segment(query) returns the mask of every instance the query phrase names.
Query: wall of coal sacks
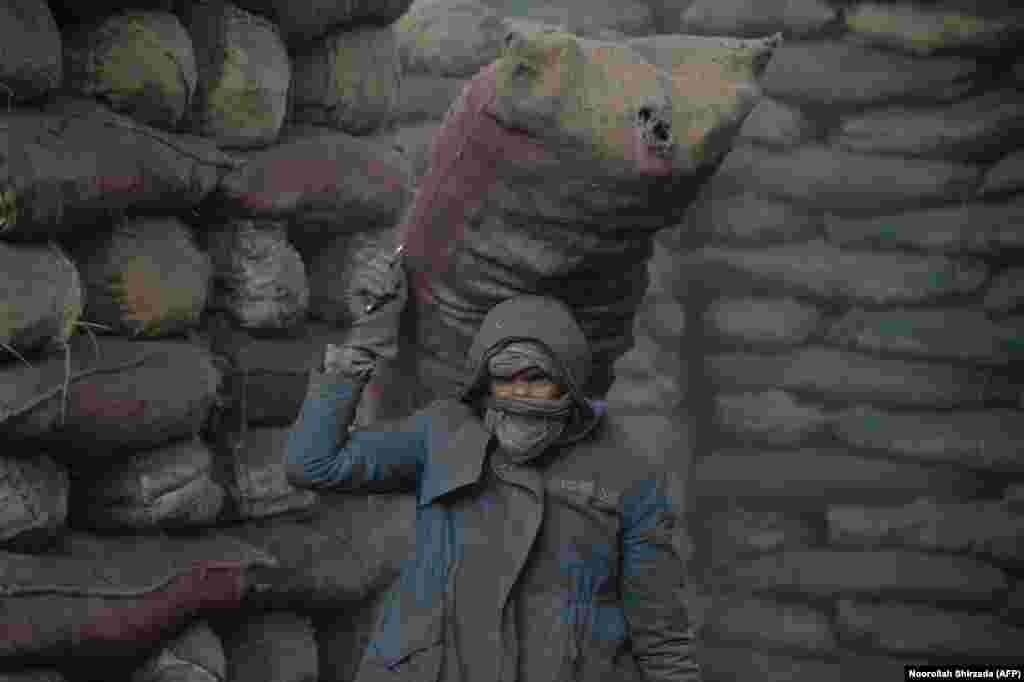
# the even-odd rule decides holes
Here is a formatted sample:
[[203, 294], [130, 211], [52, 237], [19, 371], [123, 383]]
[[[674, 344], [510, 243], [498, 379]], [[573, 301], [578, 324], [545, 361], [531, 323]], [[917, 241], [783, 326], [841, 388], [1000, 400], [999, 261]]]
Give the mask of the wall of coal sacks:
[[1024, 395], [1024, 234], [1022, 218], [1024, 96], [1019, 45], [1021, 14], [1007, 3], [771, 2], [697, 0], [681, 14], [682, 32], [739, 35], [782, 30], [789, 40], [775, 52], [760, 80], [765, 95], [745, 123], [738, 142], [679, 228], [665, 234], [669, 262], [688, 275], [686, 340], [690, 413], [696, 426], [697, 459], [691, 484], [706, 666], [722, 679], [900, 679], [905, 663], [984, 663], [1013, 658], [1022, 635], [1021, 578]]
[[[760, 78], [764, 93], [722, 166], [680, 225], [661, 231], [648, 264], [650, 285], [634, 321], [634, 347], [616, 362], [610, 408], [650, 422], [650, 434], [678, 451], [676, 466], [689, 475], [694, 609], [707, 679], [831, 680], [900, 672], [908, 660], [990, 661], [1013, 656], [1022, 628], [1024, 270], [1021, 191], [1024, 187], [1024, 68], [1015, 47], [1020, 23], [1007, 2], [928, 5], [767, 0], [558, 2], [388, 0], [380, 3], [220, 2], [56, 2], [8, 0], [0, 15], [0, 457], [0, 680], [351, 680], [382, 592], [412, 548], [412, 499], [405, 495], [348, 496], [295, 490], [286, 481], [280, 449], [305, 393], [307, 372], [348, 323], [351, 267], [397, 239], [395, 227], [429, 165], [431, 139], [465, 82], [499, 53], [506, 30], [556, 22], [585, 37], [611, 39], [667, 33], [754, 37], [781, 31], [786, 38]], [[388, 385], [387, 367], [360, 419], [408, 407]]]

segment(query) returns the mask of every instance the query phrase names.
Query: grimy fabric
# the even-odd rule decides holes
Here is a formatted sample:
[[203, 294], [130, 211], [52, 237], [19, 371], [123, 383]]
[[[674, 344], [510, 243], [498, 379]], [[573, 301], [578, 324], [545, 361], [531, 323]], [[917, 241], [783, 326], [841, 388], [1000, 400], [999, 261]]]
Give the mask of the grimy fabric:
[[255, 569], [275, 565], [275, 560], [253, 547], [223, 535], [207, 535], [185, 538], [156, 535], [92, 536], [77, 533], [66, 536], [58, 554], [34, 555], [0, 552], [0, 584], [3, 588], [3, 608], [0, 612], [0, 657], [39, 656], [130, 656], [144, 652], [155, 642], [177, 630], [197, 614], [212, 609], [239, 609]]
[[595, 369], [587, 395], [603, 396], [611, 382], [610, 365], [631, 346], [633, 317], [647, 286], [647, 267], [654, 232], [679, 222], [692, 198], [714, 171], [759, 96], [755, 76], [774, 41], [668, 40], [603, 42], [584, 39], [558, 30], [511, 31], [502, 56], [473, 77], [453, 104], [432, 143], [430, 167], [420, 180], [413, 205], [402, 220], [401, 233], [416, 292], [410, 306], [418, 341], [420, 379], [439, 397], [452, 397], [466, 378], [457, 371], [479, 324], [491, 307], [521, 293], [556, 297], [570, 305], [590, 343]]
[[485, 321], [470, 359], [471, 374], [507, 341], [525, 337], [545, 344], [565, 367], [572, 393], [593, 426], [574, 444], [553, 449], [520, 466], [508, 461], [484, 427], [471, 389], [461, 399], [439, 399], [396, 424], [389, 430], [347, 430], [361, 388], [330, 374], [312, 372], [307, 398], [289, 439], [287, 456], [293, 484], [352, 491], [416, 490], [416, 550], [391, 591], [357, 676], [358, 682], [481, 682], [624, 681], [692, 682], [701, 678], [693, 656], [693, 631], [682, 594], [684, 587], [680, 486], [644, 433], [626, 418], [600, 414], [576, 387], [586, 381], [590, 356], [585, 338], [565, 306], [539, 297], [519, 297], [495, 308]]

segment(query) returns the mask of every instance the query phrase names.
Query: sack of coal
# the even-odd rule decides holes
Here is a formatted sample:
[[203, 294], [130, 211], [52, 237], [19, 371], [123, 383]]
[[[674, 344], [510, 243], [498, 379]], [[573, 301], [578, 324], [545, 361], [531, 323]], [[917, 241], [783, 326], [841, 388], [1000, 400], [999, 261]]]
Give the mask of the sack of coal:
[[397, 125], [408, 125], [425, 122], [439, 122], [443, 120], [452, 103], [456, 100], [469, 79], [461, 77], [449, 77], [415, 73], [404, 73], [402, 79], [399, 101], [392, 117], [393, 123]]
[[260, 572], [258, 583], [247, 597], [247, 604], [259, 609], [294, 610], [304, 613], [325, 613], [351, 607], [383, 589], [397, 578], [401, 563], [411, 555], [414, 540], [415, 495], [353, 495], [323, 491], [314, 514], [307, 517], [281, 516], [226, 526], [221, 531], [257, 547], [277, 560], [277, 567]]
[[332, 33], [295, 57], [289, 105], [291, 120], [326, 126], [356, 135], [366, 135], [388, 126], [398, 102], [401, 84], [401, 74], [394, 34], [390, 27], [365, 27]]
[[162, 643], [158, 649], [142, 666], [135, 670], [129, 682], [222, 682], [226, 680], [226, 660], [221, 640], [206, 621], [200, 620], [189, 625], [182, 633], [170, 640]]
[[223, 520], [253, 519], [311, 510], [317, 502], [317, 495], [313, 491], [296, 489], [287, 480], [285, 450], [290, 429], [282, 427], [245, 427], [234, 433], [222, 435], [215, 449], [215, 475], [227, 491], [227, 499], [222, 516]]
[[520, 294], [550, 295], [570, 305], [591, 345], [596, 372], [587, 391], [599, 398], [611, 384], [611, 364], [632, 345], [632, 320], [648, 284], [647, 265], [655, 232], [678, 223], [697, 193], [715, 171], [760, 95], [755, 76], [778, 39], [709, 41], [677, 35], [619, 42], [593, 41], [555, 30], [509, 34], [502, 56], [475, 76], [453, 105], [435, 139], [430, 169], [419, 185], [414, 204], [401, 226], [407, 266], [412, 270], [415, 295], [411, 297], [421, 371], [431, 360], [448, 368], [449, 372], [422, 371], [420, 380], [438, 395], [450, 395], [460, 389], [466, 352], [485, 314], [497, 303]]
[[281, 142], [271, 148], [241, 155], [246, 164], [224, 178], [218, 198], [225, 216], [287, 220], [290, 232], [323, 237], [396, 224], [411, 199], [411, 188], [405, 167], [396, 152], [375, 140], [360, 138], [326, 128], [304, 127], [282, 136]]
[[154, 644], [202, 614], [239, 608], [258, 571], [275, 567], [274, 559], [250, 545], [223, 535], [177, 537], [149, 534], [98, 537], [77, 533], [64, 538], [60, 552], [40, 556], [0, 552], [0, 592], [3, 596], [3, 608], [0, 612], [0, 660], [19, 657], [127, 657], [151, 651]]
[[418, 183], [426, 173], [429, 168], [433, 142], [435, 136], [440, 127], [438, 123], [430, 122], [424, 122], [417, 124], [405, 125], [381, 135], [379, 139], [401, 154], [410, 165], [414, 182]]
[[174, 130], [188, 110], [196, 87], [198, 75], [191, 38], [177, 17], [170, 12], [127, 10], [78, 27], [71, 31], [64, 44], [64, 84], [69, 91], [103, 100], [113, 109], [146, 124], [165, 129]]
[[481, 68], [499, 57], [508, 28], [501, 13], [476, 0], [414, 0], [409, 9], [394, 25], [403, 72], [452, 77], [472, 77]]
[[594, 3], [587, 0], [549, 0], [545, 2], [519, 2], [515, 0], [480, 0], [482, 4], [494, 9], [507, 17], [556, 26], [581, 37], [602, 40], [613, 40], [626, 36], [644, 36], [656, 33], [655, 14], [649, 0], [614, 0], [606, 2]]
[[291, 79], [290, 59], [276, 26], [264, 17], [244, 10], [231, 3], [220, 0], [199, 0], [183, 4], [183, 22], [191, 37], [198, 69], [198, 84], [190, 113], [190, 127], [193, 132], [214, 139], [220, 147], [243, 148], [268, 146], [277, 139], [286, 114], [288, 91]]
[[344, 330], [320, 323], [307, 323], [295, 337], [281, 338], [254, 338], [238, 351], [237, 371], [243, 373], [246, 423], [258, 426], [290, 426], [297, 418], [306, 393], [310, 370], [322, 363], [326, 343], [340, 343]]
[[76, 526], [98, 530], [138, 531], [159, 528], [178, 528], [211, 525], [216, 521], [223, 505], [225, 494], [223, 488], [212, 480], [212, 454], [200, 439], [194, 438], [158, 448], [100, 462], [90, 462], [74, 471], [75, 479], [71, 497], [72, 513]]
[[81, 317], [84, 303], [82, 284], [78, 268], [56, 244], [11, 244], [0, 242], [0, 357], [4, 363], [15, 359], [23, 354], [56, 349], [63, 346], [71, 337]]
[[130, 210], [180, 212], [197, 206], [237, 162], [220, 151], [208, 140], [158, 130], [107, 109], [96, 101], [56, 97], [41, 113], [26, 110], [0, 114], [0, 148], [5, 150], [0, 159], [0, 238], [43, 240], [56, 235], [91, 234], [96, 225]]
[[104, 325], [117, 334], [148, 338], [181, 335], [196, 326], [207, 303], [212, 272], [210, 258], [197, 247], [191, 229], [174, 217], [130, 218], [91, 239], [80, 240], [69, 252], [80, 269], [86, 290], [85, 315], [90, 322]]
[[45, 454], [29, 458], [0, 456], [0, 547], [12, 551], [32, 551], [45, 546], [63, 527], [67, 518], [69, 478], [65, 467]]
[[336, 29], [353, 29], [363, 26], [386, 26], [397, 20], [408, 7], [412, 0], [238, 0], [239, 6], [269, 18], [278, 26], [289, 48], [298, 49]]
[[364, 314], [362, 309], [366, 304], [357, 288], [359, 283], [355, 279], [361, 266], [370, 261], [380, 253], [394, 251], [399, 244], [397, 230], [393, 228], [360, 232], [336, 238], [309, 254], [310, 312], [313, 317], [340, 327], [347, 327]]
[[213, 289], [209, 309], [227, 312], [242, 328], [251, 331], [287, 330], [304, 321], [309, 305], [309, 288], [304, 264], [299, 254], [289, 242], [286, 227], [282, 221], [240, 219], [209, 228], [203, 233], [203, 244], [213, 263]]
[[280, 610], [251, 616], [231, 628], [224, 638], [224, 647], [227, 664], [227, 679], [249, 682], [319, 682], [317, 644], [313, 625], [309, 617], [285, 610]]
[[14, 0], [0, 5], [0, 43], [4, 48], [0, 55], [0, 82], [6, 87], [0, 88], [0, 100], [8, 110], [13, 103], [19, 103], [39, 97], [60, 86], [62, 78], [62, 40], [57, 24], [46, 0]]
[[100, 460], [126, 452], [156, 448], [197, 434], [215, 400], [220, 376], [207, 350], [186, 341], [137, 341], [113, 337], [100, 337], [98, 342], [77, 334], [71, 341], [67, 356], [52, 355], [29, 366], [14, 362], [0, 367], [0, 437], [13, 441], [52, 445], [53, 454], [79, 468], [75, 462], [88, 459]]

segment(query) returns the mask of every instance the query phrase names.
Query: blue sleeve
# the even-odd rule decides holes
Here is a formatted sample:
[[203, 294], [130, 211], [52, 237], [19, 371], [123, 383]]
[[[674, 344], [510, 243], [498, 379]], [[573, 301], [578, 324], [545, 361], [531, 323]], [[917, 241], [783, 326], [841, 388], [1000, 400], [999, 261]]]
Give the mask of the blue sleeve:
[[418, 413], [397, 422], [386, 430], [361, 430], [348, 433], [348, 425], [352, 422], [362, 387], [343, 378], [315, 371], [311, 375], [310, 386], [299, 416], [289, 434], [286, 449], [286, 459], [289, 479], [293, 485], [301, 487], [329, 487], [335, 489], [377, 492], [415, 488], [425, 460], [429, 423], [428, 415]]
[[623, 499], [622, 574], [623, 609], [633, 646], [633, 654], [649, 682], [698, 682], [702, 679], [700, 669], [695, 659], [695, 636], [685, 594], [686, 580], [681, 534], [682, 515], [678, 481], [671, 473], [665, 473], [633, 487]]

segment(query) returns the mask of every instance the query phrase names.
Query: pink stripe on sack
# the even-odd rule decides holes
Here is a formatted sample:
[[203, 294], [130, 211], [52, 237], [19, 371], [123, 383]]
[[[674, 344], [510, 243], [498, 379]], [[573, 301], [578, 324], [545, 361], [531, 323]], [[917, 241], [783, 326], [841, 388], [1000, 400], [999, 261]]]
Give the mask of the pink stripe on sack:
[[190, 572], [177, 577], [170, 585], [143, 598], [141, 603], [131, 599], [132, 605], [119, 608], [111, 607], [104, 609], [92, 623], [80, 629], [81, 640], [128, 641], [155, 641], [188, 616], [202, 609], [232, 609], [240, 607], [242, 594], [242, 566], [236, 562], [211, 562], [197, 562]]

